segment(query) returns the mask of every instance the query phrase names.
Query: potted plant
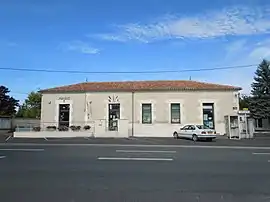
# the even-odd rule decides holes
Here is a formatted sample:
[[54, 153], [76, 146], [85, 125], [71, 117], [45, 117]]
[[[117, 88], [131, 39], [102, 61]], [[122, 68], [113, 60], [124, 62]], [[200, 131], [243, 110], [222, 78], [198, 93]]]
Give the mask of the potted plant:
[[59, 126], [58, 129], [60, 131], [68, 131], [69, 129], [69, 127], [65, 126]]
[[33, 127], [33, 131], [37, 132], [41, 130], [41, 127]]
[[70, 129], [73, 131], [79, 131], [81, 128], [81, 126], [76, 126], [72, 125], [71, 127], [70, 125]]
[[84, 130], [90, 130], [91, 126], [87, 125], [85, 125], [84, 128]]
[[56, 130], [56, 126], [47, 126], [47, 128], [46, 126], [47, 130], [51, 131], [55, 131]]

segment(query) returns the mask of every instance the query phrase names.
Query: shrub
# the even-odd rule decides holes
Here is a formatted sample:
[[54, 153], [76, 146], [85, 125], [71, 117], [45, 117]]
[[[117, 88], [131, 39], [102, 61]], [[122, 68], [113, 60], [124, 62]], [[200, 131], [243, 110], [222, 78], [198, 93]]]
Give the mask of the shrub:
[[33, 131], [37, 131], [37, 132], [41, 130], [41, 127], [33, 127]]
[[68, 131], [69, 129], [69, 127], [65, 126], [62, 126], [58, 127], [58, 130], [61, 131]]
[[89, 125], [85, 125], [84, 128], [84, 130], [89, 130], [91, 127]]
[[46, 128], [49, 130], [56, 130], [56, 126], [47, 126]]
[[73, 131], [79, 131], [81, 128], [81, 126], [70, 126], [70, 129]]

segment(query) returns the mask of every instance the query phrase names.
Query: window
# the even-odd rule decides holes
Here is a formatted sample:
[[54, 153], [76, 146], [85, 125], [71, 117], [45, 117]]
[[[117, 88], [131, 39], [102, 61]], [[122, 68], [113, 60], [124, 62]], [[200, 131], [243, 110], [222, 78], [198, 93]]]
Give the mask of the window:
[[151, 104], [142, 104], [142, 123], [145, 124], [151, 124], [152, 122], [152, 108]]
[[185, 125], [182, 129], [181, 127], [181, 130], [188, 130], [189, 126], [188, 124], [186, 127]]
[[178, 103], [171, 103], [171, 122], [172, 124], [177, 123], [179, 124], [180, 122], [180, 104]]
[[208, 129], [210, 128], [205, 125], [197, 125], [195, 126], [199, 129]]
[[188, 129], [189, 130], [195, 130], [195, 126], [191, 125], [190, 125]]
[[263, 122], [262, 118], [258, 119], [257, 120], [257, 124], [256, 124], [258, 128], [262, 128], [263, 126]]

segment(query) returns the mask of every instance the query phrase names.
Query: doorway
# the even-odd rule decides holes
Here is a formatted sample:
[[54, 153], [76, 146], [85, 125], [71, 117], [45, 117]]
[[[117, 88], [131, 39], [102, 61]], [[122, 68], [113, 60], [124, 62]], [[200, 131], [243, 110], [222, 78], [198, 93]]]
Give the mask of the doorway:
[[214, 108], [214, 103], [203, 103], [203, 125], [204, 125], [210, 128], [211, 129], [215, 129]]
[[108, 117], [109, 115], [108, 120], [108, 127], [109, 131], [118, 131], [118, 121], [120, 118], [120, 104], [109, 104], [108, 108], [109, 110]]
[[64, 127], [68, 128], [70, 123], [70, 104], [59, 104], [59, 114], [58, 121], [59, 119], [58, 126], [59, 128], [63, 128]]

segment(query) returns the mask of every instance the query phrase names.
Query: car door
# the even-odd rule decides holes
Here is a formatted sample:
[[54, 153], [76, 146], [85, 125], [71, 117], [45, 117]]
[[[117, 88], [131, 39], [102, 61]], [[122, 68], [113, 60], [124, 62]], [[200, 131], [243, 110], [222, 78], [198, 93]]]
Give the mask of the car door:
[[193, 134], [196, 134], [196, 127], [194, 125], [190, 125], [188, 129], [188, 137], [191, 138], [192, 138]]
[[180, 134], [181, 132], [181, 137], [188, 138], [189, 137], [188, 133], [189, 125], [184, 126], [180, 131], [181, 131]]
[[195, 131], [196, 130], [194, 125], [189, 125], [187, 130], [186, 131], [186, 137], [188, 138], [192, 138], [193, 135]]
[[182, 127], [179, 132], [179, 136], [182, 137], [187, 137], [187, 130], [189, 126], [187, 125], [183, 127]]

